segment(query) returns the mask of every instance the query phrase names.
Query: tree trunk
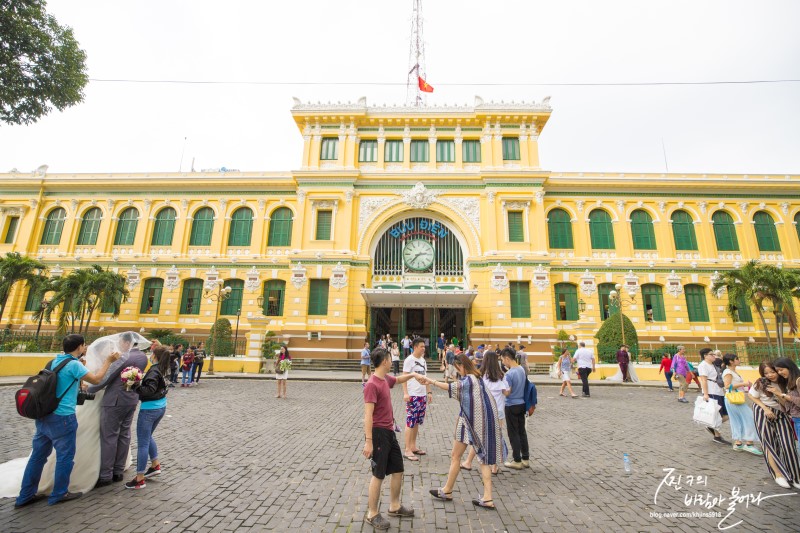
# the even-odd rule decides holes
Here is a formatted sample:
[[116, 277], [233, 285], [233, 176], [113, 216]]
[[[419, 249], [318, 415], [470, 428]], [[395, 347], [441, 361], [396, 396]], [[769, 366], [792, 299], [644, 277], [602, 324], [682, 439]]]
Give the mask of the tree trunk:
[[765, 334], [767, 340], [768, 348], [769, 353], [771, 354], [772, 347], [771, 344], [771, 340], [768, 327], [762, 310], [756, 305], [756, 309], [760, 319], [761, 319], [762, 324]]
[[778, 343], [778, 353], [780, 357], [784, 357], [783, 326], [783, 314], [776, 314], [777, 341]]
[[89, 305], [87, 311], [86, 321], [85, 326], [84, 335], [87, 335], [90, 323], [95, 307], [96, 306]]

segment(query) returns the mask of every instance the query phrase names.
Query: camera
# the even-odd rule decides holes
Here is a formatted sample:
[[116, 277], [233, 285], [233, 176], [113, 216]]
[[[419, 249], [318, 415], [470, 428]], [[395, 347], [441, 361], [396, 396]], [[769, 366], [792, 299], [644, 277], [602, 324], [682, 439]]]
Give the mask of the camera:
[[95, 400], [96, 394], [81, 390], [79, 390], [77, 398], [77, 405], [83, 405], [86, 400], [91, 400], [89, 401]]

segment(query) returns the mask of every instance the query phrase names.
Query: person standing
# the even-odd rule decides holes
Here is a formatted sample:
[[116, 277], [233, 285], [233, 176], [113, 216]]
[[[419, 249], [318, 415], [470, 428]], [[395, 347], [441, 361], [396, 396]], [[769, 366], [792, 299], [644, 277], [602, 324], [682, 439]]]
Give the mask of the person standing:
[[630, 357], [627, 345], [623, 344], [620, 348], [616, 354], [617, 361], [622, 375], [622, 383], [630, 381], [628, 370], [629, 365], [630, 361]]
[[286, 399], [288, 376], [289, 370], [288, 368], [280, 372], [280, 363], [285, 360], [291, 361], [291, 357], [287, 348], [284, 344], [280, 349], [276, 363], [276, 373], [277, 393], [276, 398], [282, 398]]
[[403, 358], [407, 357], [409, 355], [411, 346], [411, 341], [409, 337], [409, 335], [405, 335], [401, 342], [402, 346], [402, 354]]
[[685, 395], [688, 390], [691, 374], [689, 364], [685, 357], [685, 347], [680, 344], [677, 348], [678, 350], [672, 360], [671, 369], [675, 377], [679, 384], [679, 390], [678, 401], [682, 403], [688, 403], [688, 400], [685, 399]]
[[79, 360], [86, 352], [86, 345], [83, 336], [76, 334], [69, 334], [62, 341], [63, 351], [49, 363], [49, 368], [55, 371], [63, 362], [64, 366], [57, 372], [56, 396], [60, 399], [58, 406], [53, 413], [35, 420], [36, 429], [32, 442], [32, 451], [24, 471], [20, 492], [14, 504], [14, 508], [21, 508], [42, 499], [37, 493], [43, 469], [51, 452], [55, 449], [56, 461], [53, 489], [48, 500], [49, 505], [70, 501], [81, 497], [82, 493], [68, 493], [69, 482], [74, 463], [78, 425], [76, 414], [77, 400], [80, 380], [95, 385], [100, 383], [113, 362], [119, 359], [120, 353], [114, 352], [107, 357], [102, 366], [97, 372], [91, 373]]
[[191, 377], [193, 370], [194, 353], [192, 349], [188, 348], [182, 357], [182, 361], [181, 370], [182, 370], [181, 387], [189, 387], [191, 383]]
[[[153, 477], [161, 474], [161, 464], [158, 458], [158, 449], [152, 434], [166, 413], [168, 387], [164, 375], [169, 365], [169, 351], [164, 346], [155, 346], [152, 351], [153, 355], [152, 364], [140, 383], [136, 391], [141, 402], [139, 414], [137, 421], [137, 459], [136, 474], [134, 478], [125, 484], [126, 489], [138, 490], [146, 487], [145, 479]], [[149, 458], [151, 466], [147, 468]]]
[[405, 374], [397, 378], [388, 374], [391, 367], [389, 355], [385, 350], [378, 348], [371, 353], [371, 361], [375, 369], [364, 388], [364, 404], [365, 408], [364, 421], [365, 444], [362, 453], [367, 458], [371, 459], [372, 475], [369, 486], [368, 510], [365, 520], [376, 529], [385, 530], [389, 528], [389, 522], [379, 513], [379, 504], [382, 483], [387, 474], [391, 476], [390, 491], [390, 501], [388, 515], [392, 517], [414, 517], [414, 510], [402, 505], [400, 499], [404, 469], [402, 453], [394, 429], [395, 425], [390, 390], [397, 383], [404, 383], [419, 376], [415, 373]]
[[593, 351], [585, 346], [585, 342], [579, 342], [579, 348], [575, 351], [572, 362], [577, 365], [578, 370], [578, 374], [582, 382], [582, 398], [590, 398], [590, 392], [588, 380], [589, 374], [595, 372], [596, 368], [596, 364]]
[[196, 351], [195, 352], [195, 363], [193, 379], [194, 386], [198, 384], [201, 376], [204, 364], [204, 360], [206, 355], [204, 348], [204, 342], [200, 342]]
[[446, 345], [445, 334], [440, 332], [440, 336], [437, 340], [437, 353], [440, 361], [444, 362], [445, 349]]
[[796, 446], [800, 455], [800, 370], [796, 364], [790, 358], [782, 357], [775, 360], [774, 364], [776, 371], [782, 379], [784, 390], [775, 396], [780, 403], [783, 411], [791, 418], [795, 430]]
[[[753, 445], [754, 441], [759, 440], [755, 425], [753, 412], [746, 402], [742, 404], [732, 404], [726, 395], [724, 402], [730, 418], [731, 431], [734, 442], [732, 447], [736, 451], [743, 450], [756, 455], [763, 455], [763, 452]], [[749, 381], [745, 382], [741, 376], [736, 372], [739, 362], [738, 356], [731, 354], [724, 354], [722, 363], [724, 387], [723, 391], [737, 391], [744, 388], [741, 392], [747, 392], [752, 385]]]
[[[418, 461], [419, 457], [427, 454], [417, 446], [417, 439], [420, 427], [424, 422], [427, 404], [432, 400], [430, 387], [422, 384], [417, 379], [413, 378], [402, 382], [403, 387], [404, 399], [406, 406], [406, 424], [404, 457], [411, 461]], [[404, 360], [403, 371], [404, 375], [415, 374], [427, 376], [427, 366], [425, 358], [425, 347], [423, 339], [416, 337], [412, 343], [412, 353]]]
[[672, 370], [672, 359], [670, 354], [667, 352], [663, 356], [659, 370], [659, 375], [663, 370], [666, 380], [668, 389], [671, 393], [674, 391], [672, 383], [672, 378], [673, 374]]
[[571, 398], [577, 398], [577, 396], [572, 389], [571, 384], [572, 359], [568, 348], [564, 348], [557, 363], [557, 367], [559, 370], [562, 383], [560, 391], [560, 396], [567, 397], [564, 393], [565, 389], [569, 391]]
[[366, 382], [369, 378], [370, 370], [370, 353], [369, 342], [365, 342], [364, 346], [361, 352], [360, 358], [361, 380], [362, 384], [362, 388], [364, 387]]
[[[727, 419], [728, 415], [725, 403], [724, 392], [721, 387], [717, 384], [717, 378], [719, 374], [718, 367], [714, 364], [716, 357], [713, 351], [709, 348], [702, 348], [699, 353], [703, 360], [698, 366], [698, 373], [703, 393], [703, 397], [706, 402], [712, 400], [720, 404], [720, 413], [723, 422]], [[720, 444], [728, 444], [722, 438], [720, 432], [715, 428], [708, 427], [706, 428], [713, 436], [713, 442]]]
[[505, 348], [501, 353], [502, 364], [508, 369], [505, 378], [510, 388], [510, 393], [506, 399], [505, 410], [505, 418], [507, 422], [507, 430], [512, 449], [513, 460], [504, 462], [505, 467], [520, 470], [529, 466], [529, 452], [527, 434], [525, 424], [525, 383], [528, 379], [523, 370], [516, 360], [516, 354], [512, 348]]
[[527, 354], [525, 351], [525, 346], [520, 344], [516, 354], [517, 359], [520, 365], [523, 369], [527, 377], [528, 373], [529, 375], [529, 370]]
[[131, 426], [140, 398], [135, 391], [127, 389], [120, 378], [123, 369], [136, 366], [143, 374], [148, 362], [147, 357], [141, 349], [133, 344], [133, 333], [125, 332], [119, 336], [119, 350], [122, 355], [109, 369], [100, 383], [89, 387], [87, 392], [94, 393], [106, 389], [101, 401], [100, 420], [100, 471], [95, 488], [106, 486], [114, 482], [122, 481], [131, 442]]
[[755, 424], [765, 454], [768, 470], [780, 487], [800, 489], [800, 455], [797, 449], [792, 420], [784, 411], [778, 398], [782, 397], [786, 400], [785, 388], [787, 380], [778, 374], [776, 367], [772, 363], [762, 362], [759, 367], [761, 377], [749, 391], [753, 406]]
[[448, 347], [445, 353], [445, 359], [446, 366], [444, 376], [446, 384], [456, 379], [456, 372], [454, 364], [456, 355], [455, 353], [456, 347], [452, 344], [448, 346]]
[[391, 361], [394, 377], [399, 373], [400, 351], [397, 342], [393, 342], [391, 350]]

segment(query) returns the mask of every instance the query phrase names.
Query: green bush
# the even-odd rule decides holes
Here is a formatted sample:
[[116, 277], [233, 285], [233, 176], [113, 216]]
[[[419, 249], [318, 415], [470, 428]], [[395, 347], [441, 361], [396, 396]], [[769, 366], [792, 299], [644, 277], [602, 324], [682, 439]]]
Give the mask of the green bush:
[[628, 317], [620, 313], [611, 316], [605, 320], [595, 336], [598, 341], [598, 357], [601, 362], [616, 361], [616, 353], [623, 342], [619, 316], [621, 316], [624, 324], [625, 342], [629, 347], [632, 355], [637, 354], [638, 336], [635, 327]]
[[216, 321], [212, 327], [211, 332], [206, 345], [215, 356], [225, 357], [234, 355], [235, 350], [232, 339], [232, 329], [230, 321], [225, 318], [221, 318]]
[[264, 335], [264, 339], [261, 346], [262, 357], [266, 359], [271, 359], [276, 357], [276, 352], [281, 348], [282, 344], [277, 341], [277, 337], [275, 333], [270, 331], [266, 331]]

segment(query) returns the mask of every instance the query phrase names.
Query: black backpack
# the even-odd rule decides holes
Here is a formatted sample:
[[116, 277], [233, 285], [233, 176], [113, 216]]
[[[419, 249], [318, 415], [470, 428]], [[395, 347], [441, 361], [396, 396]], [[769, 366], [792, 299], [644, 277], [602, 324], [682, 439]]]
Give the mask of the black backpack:
[[51, 370], [52, 360], [47, 364], [45, 368], [36, 375], [28, 378], [23, 387], [16, 392], [15, 399], [17, 411], [21, 416], [33, 419], [40, 419], [52, 413], [57, 409], [62, 398], [69, 392], [71, 384], [60, 398], [56, 394], [58, 378], [57, 373], [73, 359], [69, 358], [59, 364], [56, 368]]

